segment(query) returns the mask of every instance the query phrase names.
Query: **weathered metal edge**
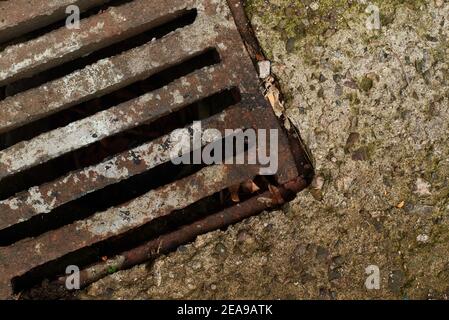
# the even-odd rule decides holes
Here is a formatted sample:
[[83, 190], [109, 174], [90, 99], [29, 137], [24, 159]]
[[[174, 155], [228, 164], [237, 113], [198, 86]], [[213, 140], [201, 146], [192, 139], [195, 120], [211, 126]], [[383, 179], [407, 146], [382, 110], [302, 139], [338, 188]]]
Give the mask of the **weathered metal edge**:
[[[259, 61], [267, 59], [258, 40], [247, 14], [246, 14], [242, 0], [226, 0], [232, 13], [239, 32], [249, 55], [255, 67]], [[288, 130], [280, 120], [279, 123], [287, 134], [291, 148], [298, 170], [307, 183], [307, 184], [304, 188], [308, 187], [312, 180], [314, 175], [314, 171], [312, 158], [298, 131], [293, 127]]]
[[[184, 226], [178, 230], [148, 241], [140, 246], [112, 257], [106, 261], [93, 264], [81, 271], [80, 287], [85, 287], [97, 281], [111, 273], [111, 270], [117, 271], [124, 270], [158, 257], [173, 250], [179, 246], [193, 241], [199, 236], [225, 226], [226, 227], [258, 214], [265, 210], [273, 210], [293, 200], [297, 194], [307, 188], [313, 179], [314, 171], [312, 163], [299, 135], [294, 129], [287, 130], [280, 122], [282, 129], [286, 132], [291, 150], [299, 173], [298, 177], [276, 188], [276, 196], [271, 190], [231, 207], [191, 224]], [[240, 34], [250, 57], [255, 66], [259, 60], [266, 58], [263, 53], [246, 14], [241, 0], [227, 0]], [[53, 287], [64, 287], [67, 277], [61, 277], [51, 283]]]

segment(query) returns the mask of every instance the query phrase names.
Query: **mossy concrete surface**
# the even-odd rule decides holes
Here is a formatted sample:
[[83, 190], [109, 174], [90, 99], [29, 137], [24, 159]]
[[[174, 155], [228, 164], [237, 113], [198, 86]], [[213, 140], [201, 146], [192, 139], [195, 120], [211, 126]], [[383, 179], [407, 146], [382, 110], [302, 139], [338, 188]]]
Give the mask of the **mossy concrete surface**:
[[[266, 55], [272, 61], [274, 74], [279, 81], [286, 103], [287, 115], [298, 128], [312, 154], [317, 173], [313, 186], [281, 211], [262, 214], [223, 231], [217, 231], [198, 238], [195, 242], [150, 264], [115, 274], [93, 285], [79, 294], [79, 298], [264, 298], [326, 299], [379, 298], [410, 299], [447, 298], [449, 291], [449, 69], [447, 58], [449, 54], [449, 2], [442, 0], [401, 1], [397, 0], [371, 1], [321, 0], [248, 0], [246, 7]], [[380, 267], [380, 290], [367, 290], [365, 269], [371, 265]], [[378, 5], [382, 30], [367, 30], [366, 23], [371, 14], [365, 11], [370, 4]]]

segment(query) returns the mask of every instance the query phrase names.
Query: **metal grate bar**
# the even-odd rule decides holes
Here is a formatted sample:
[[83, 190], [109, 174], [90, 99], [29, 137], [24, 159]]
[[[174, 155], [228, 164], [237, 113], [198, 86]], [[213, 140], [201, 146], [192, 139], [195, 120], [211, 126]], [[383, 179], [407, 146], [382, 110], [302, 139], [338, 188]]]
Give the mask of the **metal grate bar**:
[[[37, 215], [50, 212], [58, 207], [94, 191], [119, 182], [156, 167], [171, 160], [171, 156], [175, 146], [170, 141], [171, 133], [162, 137], [133, 149], [122, 153], [96, 165], [72, 172], [52, 182], [41, 185], [20, 193], [6, 200], [0, 202], [0, 211], [2, 215], [0, 222], [0, 230], [4, 229], [16, 224], [24, 222]], [[250, 123], [243, 112], [244, 108], [240, 103], [229, 110], [206, 120], [202, 122], [202, 131], [213, 128], [220, 131], [224, 137], [225, 129], [245, 129]], [[258, 114], [261, 118], [266, 116], [266, 109], [261, 108]], [[202, 141], [203, 145], [217, 140], [213, 139], [207, 141]], [[193, 126], [188, 126], [189, 132], [193, 132]]]
[[4, 42], [13, 38], [22, 36], [25, 33], [52, 23], [65, 17], [65, 11], [67, 6], [72, 5], [77, 5], [82, 11], [105, 3], [111, 0], [60, 0], [56, 1], [40, 0], [11, 0], [0, 2], [0, 42]]
[[128, 4], [111, 8], [104, 12], [82, 21], [79, 29], [61, 28], [42, 37], [25, 43], [12, 46], [0, 53], [0, 86], [7, 84], [37, 72], [48, 69], [125, 39], [166, 22], [180, 15], [184, 9], [188, 8], [192, 1], [180, 0], [137, 0]]
[[235, 82], [224, 77], [222, 67], [211, 67], [196, 72], [185, 78], [180, 79], [161, 89], [94, 115], [94, 116], [74, 122], [65, 127], [45, 133], [29, 141], [22, 142], [0, 152], [0, 178], [13, 174], [55, 158], [61, 155], [101, 140], [112, 135], [137, 126], [148, 121], [154, 121], [163, 116], [219, 91], [234, 86]]
[[[113, 208], [97, 214], [86, 220], [80, 221], [45, 234], [33, 239], [27, 239], [5, 248], [0, 248], [0, 257], [4, 273], [9, 275], [18, 276], [49, 261], [57, 259], [67, 254], [124, 233], [130, 230], [143, 225], [154, 219], [164, 216], [175, 210], [182, 209], [193, 203], [235, 184], [241, 183], [254, 177], [258, 171], [256, 166], [235, 166], [217, 165], [206, 168], [191, 176], [150, 192], [122, 206]], [[22, 256], [28, 258], [17, 261], [16, 256]]]
[[201, 53], [213, 45], [216, 34], [206, 36], [202, 35], [202, 29], [201, 24], [196, 24], [174, 33], [159, 41], [155, 41], [117, 56], [101, 60], [94, 64], [60, 79], [53, 81], [42, 86], [8, 98], [0, 102], [0, 132], [14, 128], [55, 112], [85, 101], [91, 98], [100, 96], [126, 86], [136, 81], [142, 80], [160, 71]]

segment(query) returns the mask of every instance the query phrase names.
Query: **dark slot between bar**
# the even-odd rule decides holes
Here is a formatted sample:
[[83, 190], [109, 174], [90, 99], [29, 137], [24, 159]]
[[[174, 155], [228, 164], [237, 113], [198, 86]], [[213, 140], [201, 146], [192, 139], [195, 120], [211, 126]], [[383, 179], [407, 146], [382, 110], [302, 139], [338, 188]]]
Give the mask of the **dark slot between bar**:
[[124, 52], [143, 45], [155, 39], [159, 39], [172, 32], [178, 29], [183, 28], [194, 23], [197, 17], [197, 9], [190, 9], [173, 13], [173, 18], [169, 21], [159, 26], [151, 28], [135, 35], [131, 35], [120, 41], [115, 42], [103, 48], [97, 50], [91, 53], [38, 73], [35, 75], [27, 78], [21, 79], [0, 88], [0, 100], [40, 86], [51, 81], [62, 77], [75, 71], [83, 68], [100, 60], [118, 55]]
[[[192, 204], [181, 210], [174, 211], [170, 215], [156, 219], [141, 227], [133, 230], [121, 236], [107, 240], [90, 247], [87, 247], [56, 260], [45, 264], [32, 270], [20, 277], [13, 279], [13, 286], [15, 292], [27, 291], [21, 297], [25, 299], [53, 299], [70, 296], [70, 293], [59, 287], [40, 286], [39, 283], [44, 279], [53, 279], [58, 275], [64, 274], [65, 268], [69, 265], [76, 265], [82, 268], [99, 261], [105, 256], [110, 257], [140, 245], [163, 234], [169, 233], [179, 229], [181, 227], [195, 222], [209, 215], [219, 212], [236, 204], [232, 201], [230, 192], [228, 188], [224, 188], [222, 191]], [[270, 176], [258, 176], [253, 180], [260, 189], [257, 193], [250, 193], [240, 188], [238, 192], [239, 197], [242, 202], [260, 194], [268, 190], [268, 185], [275, 185], [275, 178]], [[153, 256], [158, 256], [154, 252]]]
[[[211, 96], [149, 124], [144, 125], [134, 129], [106, 139], [86, 149], [74, 152], [71, 157], [65, 156], [43, 166], [37, 167], [26, 173], [19, 178], [9, 179], [0, 184], [6, 192], [10, 193], [12, 189], [26, 190], [30, 187], [41, 184], [42, 180], [46, 180], [50, 177], [58, 178], [76, 169], [89, 166], [111, 156], [160, 137], [178, 128], [182, 128], [193, 122], [205, 119], [221, 112], [239, 101], [237, 89], [230, 89]], [[0, 231], [0, 246], [9, 245], [27, 237], [34, 237], [47, 231], [56, 229], [62, 226], [88, 217], [93, 214], [124, 203], [144, 194], [150, 190], [177, 180], [188, 174], [193, 166], [178, 166], [168, 162], [141, 174], [86, 195], [78, 199], [61, 206], [49, 213], [33, 217], [29, 220]], [[109, 145], [111, 149], [105, 149]]]

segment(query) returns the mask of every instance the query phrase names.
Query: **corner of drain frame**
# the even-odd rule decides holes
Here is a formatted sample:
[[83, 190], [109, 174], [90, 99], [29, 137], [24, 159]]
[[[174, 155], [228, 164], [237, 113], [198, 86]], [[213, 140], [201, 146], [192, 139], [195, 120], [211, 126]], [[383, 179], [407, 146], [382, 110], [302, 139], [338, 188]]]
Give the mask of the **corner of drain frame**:
[[[296, 194], [309, 186], [313, 179], [315, 173], [314, 171], [312, 159], [308, 150], [304, 144], [300, 135], [293, 127], [288, 130], [280, 120], [279, 125], [283, 128], [288, 138], [294, 160], [299, 174], [297, 178], [283, 185], [288, 190]], [[254, 65], [256, 65], [260, 60], [266, 58], [252, 27], [244, 8], [242, 0], [227, 0], [237, 26], [239, 32], [245, 45], [247, 51]]]

